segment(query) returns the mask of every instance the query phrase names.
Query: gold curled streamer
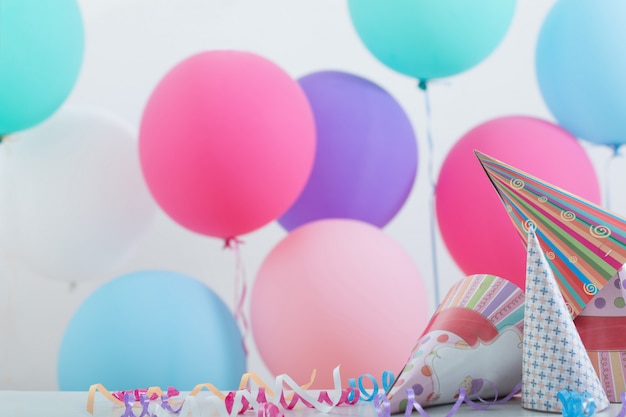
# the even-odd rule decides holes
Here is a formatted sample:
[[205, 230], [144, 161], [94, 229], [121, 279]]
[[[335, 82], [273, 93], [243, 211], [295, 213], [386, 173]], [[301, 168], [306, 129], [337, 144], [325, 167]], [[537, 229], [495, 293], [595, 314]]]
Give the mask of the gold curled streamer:
[[[239, 387], [239, 390], [247, 389], [249, 380], [252, 379], [259, 387], [264, 388], [265, 392], [274, 399], [275, 395], [272, 389], [256, 374], [252, 372], [244, 374], [241, 379]], [[311, 387], [315, 379], [316, 375], [316, 371], [315, 368], [312, 372], [311, 377], [308, 383], [300, 386], [302, 389], [307, 390]], [[285, 397], [286, 401], [290, 401], [294, 394], [293, 392]]]
[[573, 221], [576, 219], [576, 215], [575, 213], [571, 211], [564, 210], [560, 212], [560, 216], [562, 220], [569, 222]]
[[545, 196], [540, 196], [539, 198], [538, 196], [538, 201], [542, 203], [546, 203], [548, 200], [549, 199]]
[[95, 395], [98, 390], [103, 396], [117, 405], [123, 406], [124, 402], [114, 397], [111, 392], [110, 392], [101, 384], [94, 384], [90, 386], [88, 393], [87, 411], [93, 415]]
[[208, 383], [203, 383], [201, 384], [197, 384], [189, 394], [189, 396], [194, 396], [196, 395], [204, 388], [214, 394], [223, 401], [226, 398], [224, 394], [212, 384]]

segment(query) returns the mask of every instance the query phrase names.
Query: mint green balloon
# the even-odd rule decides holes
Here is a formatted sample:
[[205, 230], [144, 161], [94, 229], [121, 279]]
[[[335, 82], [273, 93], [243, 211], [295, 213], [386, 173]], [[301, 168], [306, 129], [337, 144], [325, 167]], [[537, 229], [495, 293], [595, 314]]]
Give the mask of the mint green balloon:
[[348, 5], [351, 18], [358, 35], [373, 55], [387, 66], [397, 71], [424, 81], [453, 75], [464, 71], [476, 65], [488, 56], [500, 42], [506, 33], [514, 15], [515, 0], [349, 0]]
[[30, 127], [42, 121], [53, 113], [67, 97], [75, 83], [82, 63], [84, 46], [84, 33], [81, 13], [76, 0], [0, 0], [0, 136]]

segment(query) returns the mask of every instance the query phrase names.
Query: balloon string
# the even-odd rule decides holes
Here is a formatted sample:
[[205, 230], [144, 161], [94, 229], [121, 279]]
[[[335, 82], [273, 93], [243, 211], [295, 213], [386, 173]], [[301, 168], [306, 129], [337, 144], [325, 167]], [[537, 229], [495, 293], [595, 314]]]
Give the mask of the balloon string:
[[612, 163], [617, 157], [621, 156], [619, 150], [620, 145], [616, 145], [612, 148], [612, 152], [608, 159], [607, 163], [605, 165], [605, 171], [604, 175], [605, 181], [605, 188], [604, 190], [605, 202], [604, 204], [607, 209], [611, 209], [611, 169]]
[[437, 234], [435, 210], [436, 180], [434, 166], [434, 148], [432, 130], [432, 116], [430, 99], [427, 80], [419, 80], [418, 88], [424, 92], [425, 111], [426, 119], [426, 135], [428, 150], [428, 177], [431, 188], [429, 203], [430, 229], [431, 250], [435, 300], [435, 305], [440, 305], [440, 300], [439, 275], [438, 270], [437, 242], [436, 238]]
[[234, 299], [234, 318], [240, 325], [242, 336], [242, 344], [243, 350], [246, 356], [248, 355], [248, 350], [246, 342], [249, 331], [249, 323], [245, 311], [245, 304], [247, 293], [247, 287], [245, 270], [242, 259], [240, 246], [243, 242], [235, 237], [225, 238], [224, 249], [231, 249], [235, 255]]

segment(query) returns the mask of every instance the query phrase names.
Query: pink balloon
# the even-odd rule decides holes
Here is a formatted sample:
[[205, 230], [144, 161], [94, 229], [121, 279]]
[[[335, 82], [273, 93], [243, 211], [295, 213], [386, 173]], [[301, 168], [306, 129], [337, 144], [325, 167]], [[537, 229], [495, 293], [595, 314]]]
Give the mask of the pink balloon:
[[205, 235], [227, 238], [253, 231], [282, 215], [299, 196], [311, 172], [315, 151], [315, 131], [313, 115], [305, 95], [296, 81], [276, 65], [264, 58], [250, 53], [231, 51], [211, 51], [198, 54], [181, 62], [166, 74], [149, 98], [141, 123], [139, 145], [143, 173], [153, 196], [164, 211], [182, 226]]
[[593, 165], [579, 142], [568, 132], [554, 124], [531, 117], [512, 116], [491, 120], [476, 127], [464, 135], [449, 152], [440, 171], [436, 192], [436, 213], [441, 234], [449, 252], [463, 272], [468, 275], [484, 273], [502, 276], [525, 290], [525, 269], [526, 255], [524, 243], [516, 230], [495, 190], [474, 154], [474, 150], [478, 150], [530, 174], [596, 203], [600, 200], [599, 184]]
[[371, 373], [379, 378], [384, 370], [399, 372], [419, 335], [426, 326], [428, 318], [428, 298], [418, 270], [411, 258], [401, 246], [379, 229], [367, 223], [346, 219], [327, 219], [308, 223], [294, 230], [274, 248], [264, 261], [257, 275], [251, 297], [251, 317], [254, 339], [262, 358], [271, 372], [276, 375], [286, 373], [302, 384], [307, 382], [313, 370], [318, 370], [313, 388], [332, 388], [332, 370], [339, 365], [344, 384], [349, 378]]

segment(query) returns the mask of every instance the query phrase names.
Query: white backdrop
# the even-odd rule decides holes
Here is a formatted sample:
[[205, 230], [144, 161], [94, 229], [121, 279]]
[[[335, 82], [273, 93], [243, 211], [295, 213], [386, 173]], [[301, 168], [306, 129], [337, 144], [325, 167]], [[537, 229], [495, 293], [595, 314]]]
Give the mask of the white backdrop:
[[[428, 290], [433, 293], [427, 165], [424, 98], [415, 80], [392, 71], [374, 59], [358, 39], [349, 19], [346, 2], [341, 0], [80, 0], [86, 28], [86, 51], [84, 64], [77, 85], [65, 105], [86, 105], [103, 107], [138, 127], [145, 102], [156, 83], [174, 64], [196, 52], [213, 49], [234, 49], [255, 52], [275, 62], [295, 78], [320, 70], [342, 70], [362, 76], [382, 86], [396, 98], [410, 117], [418, 136], [420, 154], [417, 180], [407, 203], [385, 230], [407, 250], [418, 265]], [[471, 70], [430, 85], [434, 142], [433, 163], [437, 172], [449, 150], [462, 135], [477, 124], [503, 115], [528, 115], [553, 120], [539, 93], [534, 74], [534, 53], [538, 30], [553, 1], [519, 1], [511, 28], [505, 39], [490, 57]], [[5, 253], [0, 259], [0, 389], [56, 390], [56, 358], [65, 327], [80, 303], [104, 281], [87, 281], [73, 288], [64, 283], [30, 272]], [[233, 252], [222, 250], [223, 241], [188, 232], [158, 211], [156, 219], [131, 259], [109, 277], [140, 269], [169, 269], [196, 277], [212, 288], [232, 307], [235, 261]], [[583, 144], [594, 162], [604, 189], [610, 183], [611, 208], [618, 213], [626, 213], [626, 197], [618, 194], [625, 184], [626, 164], [621, 157], [614, 160], [609, 171], [606, 167], [611, 154], [608, 148]], [[259, 266], [268, 252], [287, 234], [276, 223], [243, 237], [242, 253], [250, 286]], [[463, 275], [447, 253], [443, 242], [438, 240], [438, 260], [442, 294]], [[255, 350], [252, 340], [247, 340], [252, 349], [247, 367], [267, 379], [271, 377]], [[430, 312], [435, 309], [434, 294], [431, 298]]]

